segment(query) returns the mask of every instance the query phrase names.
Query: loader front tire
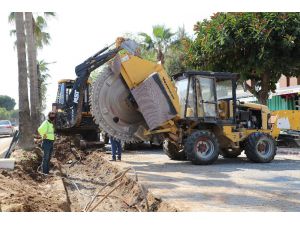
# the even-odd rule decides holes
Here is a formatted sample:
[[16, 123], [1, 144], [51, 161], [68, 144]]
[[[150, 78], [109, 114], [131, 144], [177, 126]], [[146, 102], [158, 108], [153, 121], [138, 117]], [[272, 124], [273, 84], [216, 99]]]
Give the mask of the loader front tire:
[[187, 159], [191, 161], [193, 164], [200, 165], [208, 165], [214, 163], [218, 158], [220, 151], [219, 144], [217, 139], [215, 135], [209, 131], [205, 130], [201, 130], [203, 131], [196, 131], [189, 136], [186, 140], [185, 145], [185, 151], [187, 155]]
[[245, 143], [245, 153], [248, 159], [254, 162], [259, 163], [267, 163], [271, 162], [274, 158], [277, 150], [276, 143], [272, 136], [266, 133], [256, 132], [251, 134], [246, 138]]
[[178, 146], [173, 143], [168, 139], [165, 139], [163, 142], [163, 150], [168, 157], [172, 160], [186, 160], [186, 155], [183, 149], [179, 149]]

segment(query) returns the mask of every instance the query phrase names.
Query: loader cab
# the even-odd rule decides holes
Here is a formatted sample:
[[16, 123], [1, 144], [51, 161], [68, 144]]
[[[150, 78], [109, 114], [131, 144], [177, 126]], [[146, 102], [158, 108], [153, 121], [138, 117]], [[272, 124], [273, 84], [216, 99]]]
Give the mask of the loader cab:
[[[65, 79], [58, 81], [58, 88], [57, 93], [56, 100], [55, 104], [52, 105], [55, 106], [56, 111], [62, 111], [64, 110], [69, 99], [70, 94], [74, 85], [75, 81], [70, 79]], [[82, 112], [85, 113], [89, 113], [90, 111], [89, 101], [90, 87], [90, 83], [88, 80], [86, 88], [84, 91], [84, 96], [82, 108]]]
[[227, 123], [235, 123], [236, 97], [236, 86], [237, 74], [229, 73], [221, 73], [201, 71], [180, 73], [174, 76], [181, 107], [180, 117], [182, 118], [194, 120], [201, 120], [204, 122], [218, 123], [216, 122]]

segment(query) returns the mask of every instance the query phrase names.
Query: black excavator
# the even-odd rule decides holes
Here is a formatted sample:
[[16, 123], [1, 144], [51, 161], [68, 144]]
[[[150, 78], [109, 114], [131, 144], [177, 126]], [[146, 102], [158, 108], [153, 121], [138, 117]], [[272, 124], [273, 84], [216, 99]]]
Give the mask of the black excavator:
[[80, 146], [84, 148], [88, 145], [97, 143], [100, 139], [100, 134], [102, 137], [102, 144], [108, 143], [108, 137], [106, 133], [101, 132], [98, 125], [94, 121], [91, 111], [89, 100], [91, 92], [91, 83], [89, 79], [91, 72], [114, 58], [120, 50], [125, 49], [128, 51], [135, 51], [137, 47], [136, 43], [129, 40], [128, 41], [121, 38], [117, 38], [116, 42], [104, 48], [75, 67], [76, 78], [75, 80], [67, 79], [60, 80], [58, 83], [58, 88], [56, 100], [52, 105], [52, 109], [56, 114], [55, 127], [58, 134], [75, 136], [80, 139]]

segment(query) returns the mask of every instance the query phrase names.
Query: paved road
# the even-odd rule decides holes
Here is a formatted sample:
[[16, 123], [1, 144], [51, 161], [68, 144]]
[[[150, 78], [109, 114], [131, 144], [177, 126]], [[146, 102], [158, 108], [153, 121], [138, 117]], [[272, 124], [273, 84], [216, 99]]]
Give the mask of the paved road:
[[4, 154], [4, 153], [7, 149], [9, 146], [12, 139], [11, 137], [5, 136], [0, 136], [0, 158], [2, 158]]
[[[197, 166], [185, 161], [173, 161], [168, 159], [161, 150], [145, 150], [141, 151], [128, 151], [123, 154], [123, 162], [115, 162], [122, 167], [133, 166], [138, 174], [139, 180], [155, 194], [172, 203], [178, 208], [184, 211], [300, 211], [300, 155], [288, 155], [278, 154], [272, 163], [264, 164], [258, 164], [249, 162], [244, 155], [234, 159], [223, 159], [221, 156], [216, 163], [208, 166]], [[106, 155], [108, 159], [111, 155]]]

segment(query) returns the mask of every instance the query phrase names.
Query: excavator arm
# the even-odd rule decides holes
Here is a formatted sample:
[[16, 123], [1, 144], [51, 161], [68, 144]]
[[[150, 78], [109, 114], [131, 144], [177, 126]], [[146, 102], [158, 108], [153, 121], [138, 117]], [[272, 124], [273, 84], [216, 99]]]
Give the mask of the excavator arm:
[[[57, 126], [60, 128], [69, 128], [80, 124], [81, 120], [81, 114], [84, 95], [84, 91], [91, 73], [92, 72], [112, 59], [123, 49], [132, 52], [136, 51], [137, 45], [131, 40], [126, 39], [119, 37], [114, 43], [109, 46], [102, 49], [98, 52], [84, 61], [84, 62], [80, 64], [75, 67], [75, 72], [77, 77], [75, 81], [71, 91], [67, 99], [68, 99], [65, 106], [62, 110], [63, 112], [58, 115], [58, 122]], [[114, 46], [114, 48], [110, 47]]]
[[93, 71], [107, 62], [116, 56], [116, 54], [120, 51], [120, 47], [115, 48], [109, 51], [109, 47], [105, 47], [105, 48], [101, 50], [94, 55], [75, 67], [75, 72], [77, 77], [74, 84], [73, 88], [69, 96], [68, 101], [68, 106], [71, 107], [78, 103], [80, 96], [80, 90], [83, 89], [92, 71]]

